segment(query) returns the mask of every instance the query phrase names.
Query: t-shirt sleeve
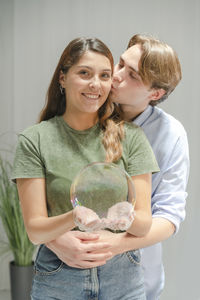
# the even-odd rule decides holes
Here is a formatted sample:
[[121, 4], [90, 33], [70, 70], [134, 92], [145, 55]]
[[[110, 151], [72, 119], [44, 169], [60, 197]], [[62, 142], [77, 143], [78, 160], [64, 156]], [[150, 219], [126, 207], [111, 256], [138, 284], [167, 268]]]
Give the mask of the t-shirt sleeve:
[[139, 175], [147, 173], [155, 173], [160, 171], [159, 167], [152, 149], [150, 144], [145, 134], [141, 128], [136, 126], [135, 130], [136, 134], [134, 136], [131, 130], [131, 128], [128, 128], [127, 134], [128, 144], [129, 142], [128, 149], [128, 173], [132, 176]]
[[23, 133], [19, 135], [18, 140], [15, 156], [13, 166], [12, 177], [11, 179], [15, 182], [17, 178], [44, 178], [45, 176], [45, 169], [44, 164], [42, 160], [39, 148], [39, 136], [36, 135], [38, 134], [31, 135], [27, 135]]

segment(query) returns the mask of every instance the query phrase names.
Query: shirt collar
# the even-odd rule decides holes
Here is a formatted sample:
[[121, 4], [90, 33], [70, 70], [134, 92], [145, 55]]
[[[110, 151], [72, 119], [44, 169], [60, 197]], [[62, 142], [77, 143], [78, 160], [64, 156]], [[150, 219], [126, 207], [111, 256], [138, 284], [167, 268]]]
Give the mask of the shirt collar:
[[153, 112], [154, 108], [153, 106], [149, 105], [148, 105], [146, 109], [137, 117], [135, 118], [133, 122], [137, 125], [140, 126], [142, 126], [144, 122], [148, 119]]

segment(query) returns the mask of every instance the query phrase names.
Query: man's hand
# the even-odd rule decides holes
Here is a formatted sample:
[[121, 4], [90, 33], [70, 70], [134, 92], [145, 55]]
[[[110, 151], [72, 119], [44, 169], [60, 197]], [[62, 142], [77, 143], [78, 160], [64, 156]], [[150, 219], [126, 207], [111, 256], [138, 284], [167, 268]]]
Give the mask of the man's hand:
[[64, 234], [56, 239], [46, 244], [46, 246], [58, 256], [58, 258], [68, 265], [72, 267], [84, 269], [85, 268], [91, 268], [103, 265], [107, 262], [105, 261], [112, 257], [112, 253], [110, 251], [110, 244], [106, 241], [99, 242], [99, 235], [95, 233], [82, 232], [78, 231], [69, 231]]

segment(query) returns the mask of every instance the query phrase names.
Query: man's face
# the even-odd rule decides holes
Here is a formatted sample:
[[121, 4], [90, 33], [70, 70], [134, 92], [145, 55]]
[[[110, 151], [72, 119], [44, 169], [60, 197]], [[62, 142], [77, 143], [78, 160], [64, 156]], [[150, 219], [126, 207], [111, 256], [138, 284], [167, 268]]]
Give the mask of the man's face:
[[150, 101], [153, 93], [149, 86], [145, 85], [142, 80], [138, 73], [139, 69], [138, 65], [142, 52], [140, 45], [134, 45], [125, 51], [120, 58], [119, 63], [115, 67], [112, 88], [110, 97], [112, 101], [118, 103], [122, 104], [122, 107], [124, 111], [128, 110], [135, 111], [135, 113], [140, 113], [146, 108]]

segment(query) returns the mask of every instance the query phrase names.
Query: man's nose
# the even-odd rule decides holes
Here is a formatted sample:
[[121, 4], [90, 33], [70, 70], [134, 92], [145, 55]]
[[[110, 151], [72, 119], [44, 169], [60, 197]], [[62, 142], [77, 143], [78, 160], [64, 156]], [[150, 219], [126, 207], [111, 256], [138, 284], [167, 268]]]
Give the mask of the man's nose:
[[122, 70], [118, 70], [115, 68], [113, 76], [113, 82], [119, 82], [120, 83], [123, 79], [123, 74]]

